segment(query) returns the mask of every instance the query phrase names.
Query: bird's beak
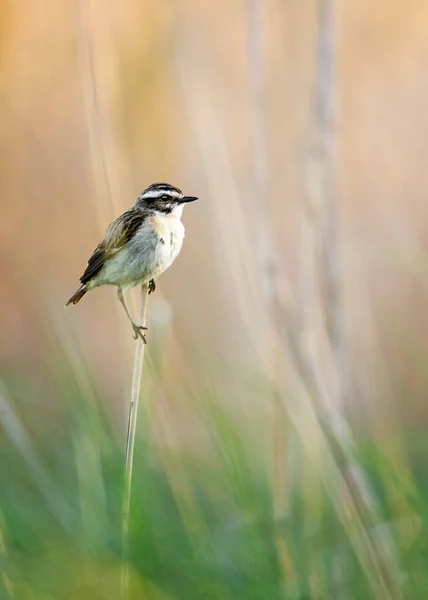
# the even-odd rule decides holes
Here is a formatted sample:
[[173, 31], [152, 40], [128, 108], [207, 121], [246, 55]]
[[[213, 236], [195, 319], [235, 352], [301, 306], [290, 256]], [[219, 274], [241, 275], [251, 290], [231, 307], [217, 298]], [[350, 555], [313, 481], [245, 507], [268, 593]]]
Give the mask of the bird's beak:
[[183, 196], [180, 201], [180, 203], [185, 203], [192, 202], [198, 199], [198, 197], [192, 196]]

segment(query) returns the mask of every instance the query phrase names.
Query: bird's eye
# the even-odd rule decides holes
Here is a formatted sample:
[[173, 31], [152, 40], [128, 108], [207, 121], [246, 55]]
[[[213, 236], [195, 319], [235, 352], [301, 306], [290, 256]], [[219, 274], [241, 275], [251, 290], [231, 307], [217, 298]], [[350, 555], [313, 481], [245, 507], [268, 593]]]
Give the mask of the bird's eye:
[[164, 193], [161, 197], [162, 200], [167, 201], [169, 200], [169, 195], [165, 194]]

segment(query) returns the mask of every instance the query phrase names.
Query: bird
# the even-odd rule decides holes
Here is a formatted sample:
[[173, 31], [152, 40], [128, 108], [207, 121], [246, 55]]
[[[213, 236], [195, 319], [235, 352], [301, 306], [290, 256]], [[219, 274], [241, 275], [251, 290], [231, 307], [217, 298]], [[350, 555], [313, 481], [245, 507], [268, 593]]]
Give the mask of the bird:
[[81, 285], [65, 305], [75, 305], [92, 289], [105, 285], [117, 286], [117, 296], [124, 309], [133, 329], [135, 339], [141, 338], [143, 342], [147, 343], [143, 330], [147, 328], [134, 322], [124, 299], [123, 290], [140, 285], [147, 285], [151, 294], [156, 289], [156, 278], [172, 264], [180, 252], [185, 234], [185, 229], [181, 220], [184, 204], [198, 200], [197, 196], [185, 196], [180, 189], [167, 183], [158, 182], [150, 185], [137, 197], [133, 206], [115, 219], [106, 230], [104, 238], [98, 245], [90, 257], [86, 268], [80, 279]]

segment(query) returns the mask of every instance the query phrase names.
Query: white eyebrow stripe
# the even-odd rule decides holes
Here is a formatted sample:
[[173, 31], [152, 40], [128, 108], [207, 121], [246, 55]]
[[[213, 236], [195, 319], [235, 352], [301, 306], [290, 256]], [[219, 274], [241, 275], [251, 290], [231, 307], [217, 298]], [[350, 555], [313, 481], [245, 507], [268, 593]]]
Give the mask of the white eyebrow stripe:
[[140, 195], [140, 198], [158, 198], [162, 196], [163, 195], [167, 195], [177, 199], [179, 199], [183, 196], [174, 190], [162, 189], [164, 190], [148, 190], [144, 192]]

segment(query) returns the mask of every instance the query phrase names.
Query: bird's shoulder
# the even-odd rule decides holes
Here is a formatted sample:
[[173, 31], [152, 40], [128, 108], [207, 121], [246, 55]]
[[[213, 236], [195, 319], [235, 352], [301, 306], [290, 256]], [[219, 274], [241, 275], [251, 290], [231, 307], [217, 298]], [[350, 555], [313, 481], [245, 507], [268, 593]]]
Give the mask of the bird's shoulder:
[[104, 239], [101, 243], [104, 247], [106, 252], [113, 252], [119, 249], [129, 242], [135, 235], [138, 230], [147, 222], [148, 214], [146, 211], [133, 207], [117, 217], [110, 225], [107, 229]]
[[147, 219], [147, 213], [143, 210], [132, 207], [117, 217], [109, 226], [106, 231], [104, 238], [98, 245], [89, 259], [87, 267], [80, 280], [82, 284], [86, 283], [98, 273], [110, 257], [122, 248], [134, 237], [137, 232], [144, 224]]

